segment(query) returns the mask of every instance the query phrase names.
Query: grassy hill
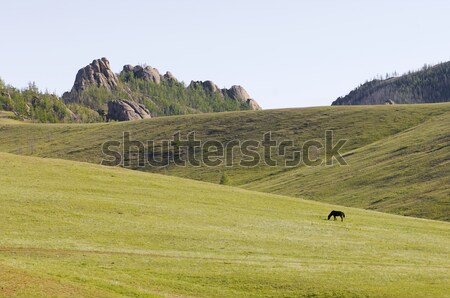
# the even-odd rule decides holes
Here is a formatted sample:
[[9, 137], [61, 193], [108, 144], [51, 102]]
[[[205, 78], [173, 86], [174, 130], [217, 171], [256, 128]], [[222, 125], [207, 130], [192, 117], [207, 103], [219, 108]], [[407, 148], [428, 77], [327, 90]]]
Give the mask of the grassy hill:
[[431, 103], [450, 101], [450, 61], [433, 66], [425, 65], [421, 70], [415, 71], [411, 71], [404, 75], [389, 77], [387, 74], [385, 79], [375, 79], [367, 82], [354, 89], [348, 94], [335, 100], [331, 105], [357, 105], [384, 104], [392, 101], [398, 104]]
[[345, 207], [347, 217], [345, 222], [324, 220], [329, 211], [340, 207], [299, 199], [172, 177], [69, 161], [36, 158], [0, 153], [0, 187], [2, 191], [0, 217], [0, 297], [29, 296], [166, 297], [294, 297], [448, 297], [449, 271], [449, 223], [404, 217]]
[[[233, 167], [178, 167], [173, 165], [160, 169], [151, 167], [137, 168], [133, 160], [130, 168], [218, 183], [225, 171], [229, 177], [231, 185], [294, 196], [299, 196], [357, 207], [361, 207], [414, 216], [448, 220], [448, 189], [448, 156], [450, 103], [438, 104], [390, 106], [354, 106], [235, 112], [166, 117], [132, 122], [82, 125], [68, 124], [30, 124], [16, 125], [0, 121], [0, 151], [12, 153], [99, 163], [104, 158], [100, 148], [104, 142], [110, 140], [121, 140], [124, 131], [130, 132], [131, 139], [144, 141], [169, 139], [179, 130], [185, 138], [188, 132], [195, 131], [198, 140], [217, 140], [223, 143], [233, 140], [260, 140], [265, 132], [271, 131], [274, 140], [296, 140], [297, 149], [306, 140], [323, 140], [325, 130], [333, 130], [335, 139], [348, 139], [342, 151], [348, 160], [349, 166], [332, 168], [324, 166], [311, 168], [303, 166], [289, 170], [282, 166], [272, 167], [263, 165], [253, 168], [240, 167], [235, 163]], [[234, 161], [241, 159], [238, 153]]]
[[301, 167], [244, 185], [245, 188], [293, 196], [301, 196], [321, 201], [401, 214], [450, 221], [450, 112], [433, 118], [420, 125], [347, 153], [345, 158], [349, 165], [345, 166], [321, 167]]

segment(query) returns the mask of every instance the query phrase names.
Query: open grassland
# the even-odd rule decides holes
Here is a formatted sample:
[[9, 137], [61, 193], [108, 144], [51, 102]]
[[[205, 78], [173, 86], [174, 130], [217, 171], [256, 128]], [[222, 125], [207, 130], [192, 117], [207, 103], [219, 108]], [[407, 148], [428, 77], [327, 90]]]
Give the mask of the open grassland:
[[[349, 165], [345, 167], [306, 167], [286, 168], [281, 165], [277, 167], [261, 165], [254, 168], [245, 168], [236, 164], [232, 167], [180, 167], [172, 165], [161, 169], [151, 167], [137, 168], [134, 164], [129, 168], [218, 183], [224, 171], [228, 174], [231, 185], [268, 192], [294, 196], [300, 196], [310, 199], [372, 209], [381, 211], [448, 221], [449, 207], [450, 139], [450, 103], [413, 105], [320, 107], [314, 108], [236, 112], [167, 117], [121, 123], [72, 125], [60, 124], [24, 124], [18, 125], [0, 118], [0, 151], [18, 154], [57, 158], [96, 163], [100, 163], [103, 157], [101, 147], [104, 142], [110, 140], [121, 140], [124, 132], [130, 132], [131, 139], [141, 141], [170, 139], [177, 130], [185, 137], [188, 132], [195, 131], [198, 140], [217, 140], [224, 143], [234, 140], [261, 140], [264, 133], [271, 131], [274, 140], [292, 140], [297, 142], [297, 148], [307, 140], [323, 140], [325, 130], [334, 130], [334, 140], [343, 139], [348, 140], [342, 151]], [[241, 155], [235, 154], [235, 162], [239, 162]]]
[[69, 296], [138, 297], [435, 297], [449, 297], [450, 271], [450, 223], [398, 216], [344, 207], [347, 217], [344, 222], [324, 220], [331, 209], [343, 208], [317, 202], [166, 176], [68, 161], [36, 158], [0, 153], [0, 187], [1, 191], [0, 226], [0, 296], [9, 297]]
[[347, 153], [345, 158], [349, 166], [317, 167], [301, 167], [259, 180], [242, 186], [245, 188], [268, 192], [308, 198], [320, 201], [421, 217], [450, 221], [450, 113], [446, 113], [417, 126], [395, 135]]

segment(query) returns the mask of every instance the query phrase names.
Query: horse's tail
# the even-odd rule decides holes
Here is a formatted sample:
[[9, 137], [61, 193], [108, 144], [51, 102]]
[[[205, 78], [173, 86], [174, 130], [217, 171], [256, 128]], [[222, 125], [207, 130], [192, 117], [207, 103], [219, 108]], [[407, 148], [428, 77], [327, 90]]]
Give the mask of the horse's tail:
[[345, 214], [346, 213], [342, 212], [341, 211], [343, 218], [345, 218]]

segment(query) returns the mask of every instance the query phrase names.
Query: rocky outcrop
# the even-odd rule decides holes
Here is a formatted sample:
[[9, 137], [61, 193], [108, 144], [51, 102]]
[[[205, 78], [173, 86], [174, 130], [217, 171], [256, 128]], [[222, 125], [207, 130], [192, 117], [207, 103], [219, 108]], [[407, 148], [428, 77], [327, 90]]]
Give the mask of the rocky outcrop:
[[250, 95], [247, 92], [243, 87], [238, 85], [234, 85], [229, 89], [224, 89], [224, 91], [228, 93], [226, 94], [231, 98], [235, 100], [243, 102], [247, 102], [248, 99], [250, 99]]
[[221, 92], [221, 91], [218, 86], [211, 81], [209, 80], [205, 81], [191, 81], [189, 87], [198, 88], [200, 87], [210, 92]]
[[250, 96], [247, 92], [243, 87], [238, 85], [234, 85], [229, 89], [223, 89], [223, 92], [227, 92], [225, 93], [231, 98], [238, 101], [242, 102], [246, 102], [251, 110], [260, 110], [262, 109], [256, 101], [250, 97]]
[[247, 103], [249, 104], [249, 108], [252, 110], [262, 110], [261, 106], [253, 99], [249, 98], [248, 100], [247, 98]]
[[150, 112], [144, 105], [140, 104], [127, 100], [114, 100], [108, 102], [108, 111], [107, 118], [110, 120], [122, 121], [137, 120], [151, 118]]
[[170, 72], [168, 70], [164, 75], [164, 77], [163, 75], [164, 80], [171, 81], [177, 81], [176, 77]]
[[[186, 90], [184, 83], [180, 83], [174, 75], [168, 71], [163, 75], [154, 67], [141, 65], [124, 65], [119, 76], [112, 71], [109, 62], [105, 57], [95, 60], [90, 64], [79, 70], [76, 76], [74, 84], [70, 92], [64, 93], [62, 97], [65, 103], [76, 104], [86, 106], [95, 111], [107, 109], [104, 97], [111, 100], [121, 100], [121, 105], [113, 104], [111, 115], [113, 119], [137, 119], [142, 108], [132, 106], [136, 102], [142, 103], [146, 101], [154, 102], [154, 115], [163, 115], [177, 113], [183, 114], [187, 113], [209, 111], [213, 108], [215, 111], [248, 109], [257, 110], [261, 109], [257, 102], [251, 98], [243, 87], [236, 85], [228, 89], [220, 89], [213, 81], [192, 81], [188, 88], [200, 88], [205, 91], [198, 94], [192, 93], [193, 90]], [[134, 85], [133, 79], [137, 79], [155, 83], [157, 86], [150, 88], [144, 88]], [[195, 103], [184, 100], [190, 96], [196, 97], [205, 102], [200, 107]], [[116, 105], [118, 110], [129, 111], [116, 114], [114, 109]], [[234, 100], [240, 104], [230, 104], [226, 100]], [[99, 87], [103, 90], [93, 90], [89, 87]], [[125, 98], [130, 104], [125, 105]], [[156, 101], [151, 97], [157, 97]], [[143, 115], [151, 115], [144, 112]]]
[[87, 88], [92, 87], [99, 87], [104, 88], [109, 91], [116, 89], [118, 85], [119, 79], [115, 73], [111, 70], [109, 61], [105, 58], [95, 60], [90, 64], [79, 70], [77, 73], [74, 84], [70, 92], [66, 92], [61, 96], [65, 103], [79, 103], [80, 96]]
[[116, 87], [118, 83], [118, 79], [116, 75], [111, 70], [109, 61], [105, 58], [101, 58], [93, 61], [92, 63], [81, 69], [77, 73], [72, 91], [80, 92], [84, 90], [89, 86], [104, 87], [109, 90], [110, 90]]
[[123, 68], [122, 72], [127, 72], [125, 73], [129, 72], [133, 72], [134, 68], [134, 66], [129, 64], [128, 65], [124, 65]]
[[189, 88], [202, 88], [207, 91], [212, 93], [217, 92], [223, 97], [226, 95], [230, 98], [237, 101], [249, 104], [249, 109], [254, 110], [260, 110], [262, 109], [256, 101], [256, 100], [252, 99], [245, 89], [241, 86], [237, 85], [232, 86], [230, 89], [222, 88], [224, 89], [219, 89], [219, 87], [211, 81], [207, 80], [208, 81], [191, 81]]
[[125, 73], [129, 73], [132, 72], [134, 77], [146, 81], [150, 81], [155, 83], [159, 85], [161, 81], [165, 79], [175, 79], [172, 74], [168, 72], [163, 76], [161, 75], [157, 69], [150, 66], [142, 66], [138, 65], [134, 66], [130, 65], [125, 65], [122, 70], [121, 74]]
[[158, 84], [161, 82], [161, 76], [159, 72], [156, 68], [152, 68], [151, 66], [141, 67], [143, 66], [135, 66], [133, 69], [134, 77], [137, 78], [142, 79], [146, 81], [150, 81], [154, 82]]

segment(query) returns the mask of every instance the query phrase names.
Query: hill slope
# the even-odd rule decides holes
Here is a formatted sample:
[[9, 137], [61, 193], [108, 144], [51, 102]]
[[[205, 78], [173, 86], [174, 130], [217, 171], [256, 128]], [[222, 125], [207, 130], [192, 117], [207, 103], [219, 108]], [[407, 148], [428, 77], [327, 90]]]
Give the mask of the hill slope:
[[427, 103], [446, 102], [450, 101], [450, 62], [445, 62], [432, 67], [426, 66], [420, 71], [413, 72], [397, 77], [393, 77], [383, 80], [377, 79], [367, 82], [356, 88], [344, 97], [340, 97], [333, 102], [332, 105], [360, 105], [383, 104], [387, 102], [393, 102], [398, 104]]
[[171, 177], [68, 161], [32, 158], [0, 153], [0, 187], [2, 191], [2, 207], [0, 211], [0, 296], [93, 296], [102, 297], [129, 296], [152, 297], [265, 297], [269, 296], [322, 297], [448, 297], [449, 269], [449, 255], [448, 223], [408, 218], [349, 208], [345, 209], [347, 217], [345, 222], [324, 220], [329, 210], [337, 207], [314, 202]]
[[431, 119], [422, 124], [358, 149], [348, 152], [345, 156], [348, 166], [318, 167], [302, 167], [244, 185], [243, 187], [256, 190], [293, 196], [301, 196], [320, 201], [359, 207], [400, 214], [450, 221], [450, 112]]
[[[354, 149], [362, 150], [366, 146], [425, 123], [422, 127], [431, 133], [430, 143], [418, 142], [425, 146], [437, 147], [448, 143], [448, 139], [433, 139], [433, 135], [448, 134], [449, 127], [441, 123], [448, 123], [450, 108], [450, 104], [434, 104], [430, 105], [343, 107], [333, 107], [211, 114], [159, 118], [146, 120], [121, 123], [78, 125], [62, 125], [26, 124], [20, 125], [0, 124], [0, 151], [45, 157], [50, 157], [100, 163], [104, 156], [101, 150], [102, 145], [105, 141], [112, 140], [121, 141], [124, 132], [130, 132], [130, 139], [143, 141], [170, 139], [176, 131], [181, 131], [184, 139], [189, 131], [195, 131], [199, 140], [217, 140], [224, 143], [234, 140], [257, 140], [262, 138], [263, 133], [271, 130], [274, 140], [283, 140], [290, 139], [296, 141], [297, 149], [304, 142], [311, 139], [323, 141], [325, 130], [334, 130], [335, 139], [348, 139], [341, 153], [351, 153]], [[273, 167], [262, 164], [252, 168], [238, 166], [241, 155], [237, 153], [232, 167], [227, 167], [223, 164], [216, 167], [184, 167], [176, 166], [172, 163], [162, 169], [149, 166], [137, 167], [137, 158], [131, 159], [129, 168], [166, 174], [218, 183], [225, 171], [232, 185], [254, 188], [262, 181], [267, 184], [260, 190], [278, 192], [292, 196], [300, 195], [316, 200], [339, 200], [340, 204], [424, 217], [438, 219], [448, 219], [443, 213], [447, 208], [440, 203], [446, 196], [446, 192], [432, 192], [423, 196], [424, 183], [429, 185], [429, 181], [409, 180], [376, 162], [379, 156], [361, 154], [359, 159], [354, 159], [354, 155], [348, 155], [349, 166], [339, 169], [331, 169], [325, 165], [309, 169], [302, 164], [298, 169], [286, 169], [283, 164]], [[322, 179], [318, 176], [301, 184], [302, 178], [297, 176], [305, 171], [309, 173], [316, 172], [340, 184], [342, 177], [356, 175], [362, 166], [366, 172], [363, 180], [358, 180], [367, 192], [361, 193], [361, 188], [348, 186], [345, 190], [329, 192], [322, 187]], [[440, 155], [424, 154], [421, 163], [406, 162], [401, 174], [408, 170], [417, 172], [417, 176], [429, 177], [430, 165], [439, 164], [447, 151], [444, 147]], [[401, 154], [406, 158], [415, 158], [414, 151], [406, 150], [395, 152], [401, 144], [396, 144], [394, 140], [378, 150], [387, 161]], [[448, 163], [434, 169], [433, 182], [445, 182], [448, 177]], [[420, 200], [419, 208], [412, 208], [407, 212], [400, 207], [404, 199]], [[421, 128], [410, 133], [409, 142], [413, 142], [415, 138], [422, 139]], [[372, 174], [380, 180], [386, 179], [385, 188], [379, 188], [380, 182], [372, 178]], [[369, 204], [388, 197], [389, 204]], [[381, 193], [382, 189], [389, 190], [389, 195]], [[405, 188], [410, 191], [404, 192], [394, 190]], [[423, 150], [419, 146], [415, 150]], [[436, 118], [440, 121], [430, 121]], [[369, 148], [367, 152], [374, 151]]]

